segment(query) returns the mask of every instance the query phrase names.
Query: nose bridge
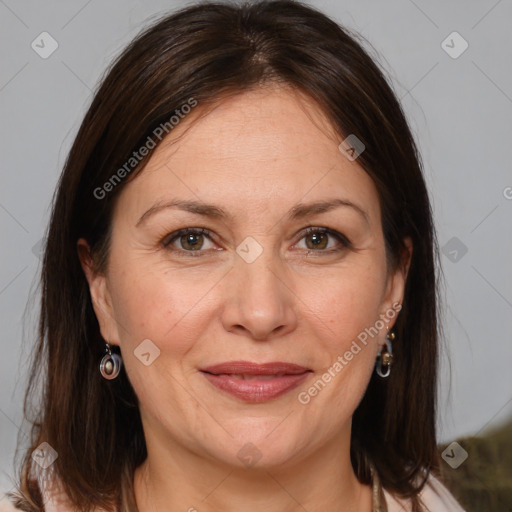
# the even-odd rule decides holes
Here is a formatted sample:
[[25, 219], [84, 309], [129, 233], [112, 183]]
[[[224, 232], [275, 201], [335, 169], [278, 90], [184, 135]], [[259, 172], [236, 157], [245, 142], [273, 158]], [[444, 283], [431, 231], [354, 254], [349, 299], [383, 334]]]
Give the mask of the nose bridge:
[[[272, 304], [276, 305], [281, 302], [283, 293], [282, 287], [283, 271], [279, 276], [279, 267], [269, 249], [261, 254], [255, 261], [248, 263], [242, 259], [236, 263], [239, 269], [241, 282], [246, 292], [244, 296], [248, 298], [252, 297], [254, 301], [258, 300], [261, 307], [266, 305], [271, 306]], [[265, 299], [264, 301], [258, 299]]]
[[230, 292], [232, 296], [226, 307], [224, 314], [225, 327], [230, 330], [245, 328], [255, 339], [266, 339], [275, 331], [283, 332], [295, 327], [296, 320], [294, 309], [293, 292], [284, 284], [285, 274], [271, 248], [258, 247], [250, 240], [245, 240], [237, 249], [237, 256], [231, 278]]

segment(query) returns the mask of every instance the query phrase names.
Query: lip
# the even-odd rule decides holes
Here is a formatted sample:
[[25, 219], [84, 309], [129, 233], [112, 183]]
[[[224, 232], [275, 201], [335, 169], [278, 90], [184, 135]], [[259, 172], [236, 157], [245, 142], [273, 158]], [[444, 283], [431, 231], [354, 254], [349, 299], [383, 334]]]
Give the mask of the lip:
[[219, 389], [247, 402], [260, 403], [276, 398], [290, 391], [299, 385], [313, 372], [309, 369], [296, 364], [283, 362], [274, 362], [259, 364], [246, 361], [231, 361], [207, 367], [200, 370], [209, 382]]
[[296, 364], [278, 361], [259, 364], [247, 361], [230, 361], [202, 368], [201, 371], [213, 374], [236, 374], [259, 375], [275, 375], [279, 373], [290, 375], [295, 375], [303, 373], [310, 370], [307, 368]]

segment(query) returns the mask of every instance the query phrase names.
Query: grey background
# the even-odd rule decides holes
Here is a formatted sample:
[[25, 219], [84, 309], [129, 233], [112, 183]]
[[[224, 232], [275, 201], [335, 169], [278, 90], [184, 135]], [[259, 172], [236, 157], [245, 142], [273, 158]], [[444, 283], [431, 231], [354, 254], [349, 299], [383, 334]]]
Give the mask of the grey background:
[[[418, 0], [316, 0], [310, 2], [341, 23], [362, 33], [379, 52], [418, 140], [431, 193], [440, 243], [444, 250], [442, 260], [445, 276], [445, 357], [450, 357], [451, 373], [446, 358], [441, 371], [439, 421], [440, 442], [464, 435], [478, 435], [512, 415], [512, 275], [510, 259], [512, 252], [512, 2], [508, 0], [460, 0], [451, 2]], [[91, 98], [91, 92], [107, 64], [140, 29], [150, 16], [188, 4], [182, 1], [116, 0], [31, 1], [0, 0], [0, 40], [1, 176], [0, 201], [1, 253], [0, 278], [1, 335], [0, 370], [0, 490], [10, 489], [17, 433], [21, 426], [24, 439], [21, 403], [25, 385], [27, 354], [32, 344], [38, 300], [30, 302], [24, 324], [22, 314], [37, 283], [40, 262], [36, 250], [48, 220], [50, 200], [69, 148]], [[58, 48], [48, 59], [42, 59], [30, 45], [45, 30], [58, 42]], [[440, 45], [455, 30], [470, 44], [464, 53], [453, 60]], [[458, 41], [448, 42], [456, 50], [461, 47]]]

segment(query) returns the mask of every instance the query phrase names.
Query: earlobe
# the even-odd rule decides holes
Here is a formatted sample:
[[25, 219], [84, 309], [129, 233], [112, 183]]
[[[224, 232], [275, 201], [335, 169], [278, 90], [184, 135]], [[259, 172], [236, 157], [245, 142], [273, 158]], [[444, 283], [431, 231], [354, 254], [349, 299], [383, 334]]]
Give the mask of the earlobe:
[[112, 328], [114, 321], [110, 295], [108, 289], [105, 275], [97, 271], [91, 256], [89, 244], [84, 238], [80, 238], [77, 243], [77, 249], [80, 262], [88, 284], [93, 308], [97, 318], [103, 338], [113, 344], [117, 344], [117, 336], [114, 335]]

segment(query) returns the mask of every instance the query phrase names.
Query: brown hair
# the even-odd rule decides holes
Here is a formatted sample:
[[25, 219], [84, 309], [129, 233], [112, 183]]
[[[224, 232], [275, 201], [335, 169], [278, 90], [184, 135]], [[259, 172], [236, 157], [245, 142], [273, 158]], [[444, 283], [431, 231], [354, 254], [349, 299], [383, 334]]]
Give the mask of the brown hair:
[[[342, 138], [354, 133], [367, 147], [357, 160], [374, 181], [379, 193], [386, 246], [393, 268], [400, 264], [404, 237], [411, 237], [414, 248], [401, 312], [395, 325], [397, 339], [394, 345], [395, 363], [389, 379], [383, 380], [374, 374], [353, 418], [351, 457], [358, 480], [370, 484], [370, 464], [374, 465], [384, 488], [400, 497], [412, 497], [413, 510], [420, 510], [418, 495], [430, 471], [438, 472], [435, 425], [438, 325], [436, 259], [438, 255], [430, 205], [418, 152], [404, 114], [379, 65], [363, 49], [362, 39], [307, 5], [289, 0], [274, 0], [243, 4], [199, 3], [160, 19], [136, 38], [114, 62], [99, 87], [78, 132], [58, 184], [48, 230], [41, 277], [41, 311], [38, 336], [25, 402], [25, 414], [41, 377], [42, 393], [33, 423], [31, 444], [20, 466], [18, 506], [27, 511], [44, 511], [40, 489], [31, 474], [31, 452], [45, 440], [59, 453], [52, 467], [70, 501], [83, 512], [97, 505], [106, 509], [135, 510], [131, 486], [134, 470], [147, 456], [137, 399], [123, 368], [117, 380], [104, 380], [97, 369], [105, 347], [91, 303], [89, 289], [77, 255], [77, 240], [82, 236], [88, 241], [98, 272], [107, 270], [113, 204], [128, 179], [122, 180], [100, 200], [97, 191], [180, 107], [193, 98], [201, 106], [214, 105], [227, 95], [239, 94], [261, 85], [281, 82], [308, 96], [320, 107]], [[150, 154], [131, 171], [130, 180], [144, 168]]]

